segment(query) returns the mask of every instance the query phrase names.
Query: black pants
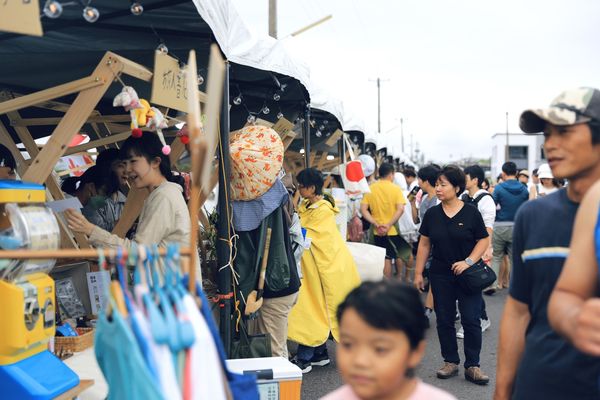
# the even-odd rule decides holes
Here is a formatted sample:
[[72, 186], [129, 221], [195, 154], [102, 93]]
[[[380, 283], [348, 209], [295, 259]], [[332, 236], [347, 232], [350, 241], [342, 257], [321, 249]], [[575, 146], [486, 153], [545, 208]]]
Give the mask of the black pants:
[[459, 285], [454, 275], [430, 273], [430, 279], [434, 301], [434, 307], [436, 315], [438, 337], [444, 361], [456, 364], [460, 364], [455, 326], [456, 300], [458, 300], [458, 306], [464, 331], [465, 368], [479, 366], [479, 360], [482, 342], [482, 334], [480, 324], [480, 319], [482, 312], [482, 293], [473, 294], [465, 292]]

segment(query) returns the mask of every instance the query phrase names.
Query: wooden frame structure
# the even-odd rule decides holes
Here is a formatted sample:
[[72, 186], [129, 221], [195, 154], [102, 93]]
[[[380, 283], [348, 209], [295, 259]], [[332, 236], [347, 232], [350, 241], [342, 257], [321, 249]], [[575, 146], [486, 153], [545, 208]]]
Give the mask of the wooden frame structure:
[[[0, 114], [6, 114], [13, 129], [32, 159], [26, 161], [16, 144], [12, 139], [6, 127], [0, 122], [0, 142], [9, 148], [17, 161], [19, 175], [26, 181], [45, 184], [50, 198], [56, 200], [64, 199], [58, 180], [52, 172], [55, 165], [61, 157], [85, 151], [95, 147], [109, 146], [126, 139], [130, 134], [130, 116], [126, 114], [102, 115], [95, 109], [110, 86], [122, 74], [148, 82], [152, 79], [153, 73], [145, 67], [111, 52], [106, 52], [90, 76], [26, 95], [22, 95], [4, 91], [0, 91]], [[143, 202], [148, 195], [145, 191], [131, 189], [123, 213], [113, 233], [123, 237], [140, 214]], [[91, 248], [85, 235], [73, 232], [59, 219], [61, 231], [61, 248]], [[20, 111], [29, 107], [36, 107], [65, 113], [64, 117], [38, 118], [22, 118]], [[29, 128], [42, 125], [55, 126], [47, 143], [40, 149], [34, 140]], [[90, 124], [97, 138], [85, 144], [69, 148], [68, 145], [85, 124]], [[186, 148], [181, 141], [177, 140], [172, 143], [171, 161], [177, 160]], [[72, 94], [78, 94], [71, 105], [54, 100]], [[198, 95], [203, 102], [207, 97], [203, 92]], [[102, 131], [108, 133], [103, 136]]]

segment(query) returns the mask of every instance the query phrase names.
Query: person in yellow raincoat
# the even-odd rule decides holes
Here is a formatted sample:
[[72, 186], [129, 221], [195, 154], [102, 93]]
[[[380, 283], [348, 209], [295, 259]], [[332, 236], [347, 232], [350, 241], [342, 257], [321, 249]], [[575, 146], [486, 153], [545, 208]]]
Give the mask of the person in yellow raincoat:
[[297, 175], [300, 193], [303, 199], [298, 209], [301, 225], [306, 231], [306, 236], [311, 242], [310, 247], [304, 251], [301, 262], [303, 277], [297, 304], [293, 307], [288, 320], [289, 325], [288, 338], [293, 341], [299, 343], [298, 351], [294, 362], [305, 373], [310, 372], [313, 366], [324, 366], [330, 363], [325, 344], [331, 332], [336, 342], [338, 338], [338, 324], [336, 318], [336, 309], [350, 291], [360, 284], [360, 279], [354, 260], [337, 227], [335, 217], [339, 210], [331, 196], [322, 192], [324, 182], [320, 171], [310, 168], [302, 171]]

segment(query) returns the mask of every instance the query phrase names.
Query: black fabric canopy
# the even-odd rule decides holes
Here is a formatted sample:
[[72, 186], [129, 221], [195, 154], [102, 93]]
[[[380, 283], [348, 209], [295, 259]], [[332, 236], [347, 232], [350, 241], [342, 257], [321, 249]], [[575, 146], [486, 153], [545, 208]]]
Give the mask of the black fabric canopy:
[[[155, 48], [161, 43], [166, 45], [171, 55], [185, 62], [190, 48], [197, 51], [199, 74], [206, 78], [209, 46], [215, 42], [210, 28], [199, 15], [193, 2], [189, 0], [143, 0], [144, 12], [139, 16], [131, 15], [129, 2], [121, 0], [94, 0], [90, 5], [99, 9], [100, 17], [95, 23], [88, 23], [82, 16], [82, 5], [64, 5], [62, 16], [56, 19], [42, 18], [44, 37], [34, 37], [0, 32], [0, 89], [22, 94], [26, 94], [45, 89], [90, 75], [107, 50], [153, 69]], [[260, 118], [275, 122], [279, 112], [292, 121], [303, 112], [304, 106], [310, 100], [307, 91], [296, 79], [278, 74], [232, 63], [230, 71], [231, 76], [230, 93], [231, 98], [243, 93], [244, 104], [232, 107], [230, 113], [232, 131], [246, 124], [249, 111], [256, 113], [266, 105], [270, 110], [269, 114], [259, 114]], [[114, 84], [107, 92], [97, 108], [103, 115], [123, 113], [112, 106], [112, 99], [121, 89], [120, 84]], [[149, 99], [151, 84], [127, 76], [122, 78], [126, 84], [133, 86], [141, 97]], [[29, 108], [21, 112], [23, 118], [60, 116], [61, 114], [37, 108]], [[52, 127], [37, 126], [30, 129], [35, 138], [46, 136], [52, 132]], [[0, 118], [9, 129], [14, 139], [18, 139], [4, 114]], [[279, 102], [274, 101], [273, 94], [284, 86]], [[71, 103], [75, 95], [56, 100]]]

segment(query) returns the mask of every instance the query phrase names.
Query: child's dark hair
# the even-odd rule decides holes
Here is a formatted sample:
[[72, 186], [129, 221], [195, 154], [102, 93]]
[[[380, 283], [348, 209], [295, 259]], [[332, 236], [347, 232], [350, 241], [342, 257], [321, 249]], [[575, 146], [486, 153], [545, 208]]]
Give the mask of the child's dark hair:
[[396, 281], [386, 280], [375, 282], [365, 282], [350, 292], [343, 302], [338, 306], [337, 313], [338, 324], [340, 323], [345, 312], [349, 309], [355, 310], [363, 320], [376, 329], [389, 330], [399, 330], [405, 333], [408, 337], [411, 349], [415, 349], [425, 337], [426, 323], [424, 315], [424, 308], [418, 292], [414, 287]]
[[322, 175], [320, 171], [314, 168], [308, 168], [299, 172], [296, 178], [299, 184], [300, 184], [306, 188], [313, 186], [315, 187], [315, 195], [321, 195], [324, 183]]
[[154, 158], [160, 158], [160, 163], [159, 168], [160, 172], [168, 181], [179, 184], [185, 189], [185, 185], [182, 176], [174, 176], [171, 167], [169, 156], [163, 154], [162, 149], [163, 145], [156, 133], [152, 132], [144, 132], [142, 136], [138, 138], [132, 136], [125, 140], [120, 150], [120, 159], [127, 160], [134, 156], [143, 157], [150, 163], [156, 159]]
[[431, 186], [435, 187], [436, 182], [438, 178], [440, 172], [440, 168], [433, 164], [431, 164], [419, 169], [418, 176], [422, 181], [428, 182]]

